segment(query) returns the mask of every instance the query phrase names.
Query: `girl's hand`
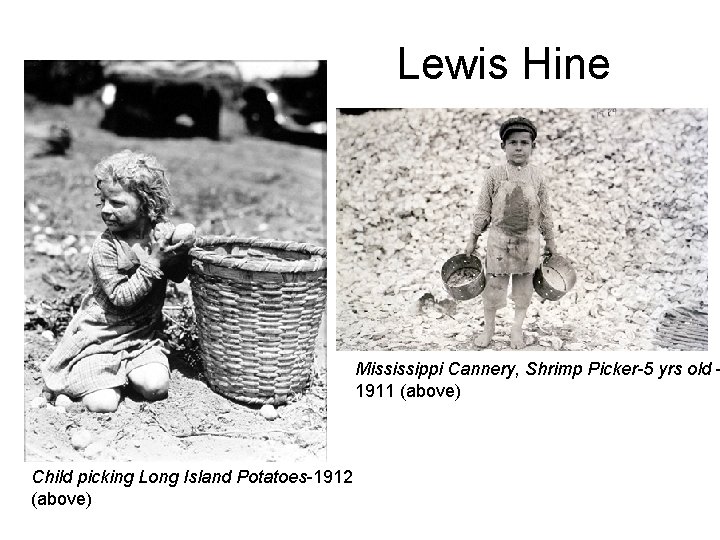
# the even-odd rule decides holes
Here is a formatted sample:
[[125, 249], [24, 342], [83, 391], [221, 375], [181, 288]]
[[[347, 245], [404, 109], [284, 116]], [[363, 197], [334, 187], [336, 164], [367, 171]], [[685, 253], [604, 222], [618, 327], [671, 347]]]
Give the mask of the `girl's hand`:
[[189, 249], [195, 243], [196, 235], [194, 227], [190, 224], [190, 230], [188, 230], [188, 224], [182, 224], [177, 227], [168, 221], [157, 223], [153, 231], [156, 240], [164, 242], [162, 248], [162, 252], [167, 255], [164, 262], [174, 257], [186, 254]]
[[165, 229], [161, 227], [158, 232], [157, 227], [150, 232], [150, 259], [155, 262], [156, 265], [162, 268], [174, 255], [170, 245], [169, 246], [170, 237], [165, 234]]
[[174, 249], [179, 249], [186, 252], [189, 248], [193, 246], [197, 237], [195, 226], [190, 223], [182, 223], [176, 227], [172, 237], [172, 241], [174, 245]]
[[163, 221], [156, 224], [153, 230], [157, 239], [165, 238], [169, 242], [173, 234], [175, 227], [171, 222], [167, 221]]

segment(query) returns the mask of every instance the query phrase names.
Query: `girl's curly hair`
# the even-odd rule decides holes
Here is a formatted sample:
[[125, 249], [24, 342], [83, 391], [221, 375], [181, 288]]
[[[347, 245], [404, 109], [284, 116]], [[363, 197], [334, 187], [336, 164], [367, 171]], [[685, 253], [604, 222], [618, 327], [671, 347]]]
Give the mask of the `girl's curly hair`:
[[164, 167], [159, 163], [155, 157], [148, 154], [124, 150], [120, 152], [104, 158], [96, 166], [93, 173], [97, 181], [96, 185], [98, 189], [103, 182], [118, 183], [125, 189], [137, 196], [140, 202], [140, 208], [153, 223], [163, 220], [172, 208], [171, 196], [169, 188], [169, 184]]

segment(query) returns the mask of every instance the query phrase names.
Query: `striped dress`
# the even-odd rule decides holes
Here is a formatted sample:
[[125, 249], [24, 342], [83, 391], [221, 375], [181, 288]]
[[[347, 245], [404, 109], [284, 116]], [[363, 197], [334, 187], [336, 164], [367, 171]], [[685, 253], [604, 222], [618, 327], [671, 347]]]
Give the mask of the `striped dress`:
[[97, 390], [124, 386], [127, 382], [127, 374], [135, 368], [151, 363], [168, 364], [158, 332], [162, 322], [162, 313], [168, 277], [177, 282], [182, 281], [187, 273], [185, 261], [180, 257], [164, 272], [150, 260], [147, 252], [138, 246], [131, 247], [106, 229], [95, 241], [89, 259], [92, 276], [91, 290], [87, 293], [56, 349], [44, 362], [42, 372], [47, 389], [54, 393], [63, 393], [76, 399]]

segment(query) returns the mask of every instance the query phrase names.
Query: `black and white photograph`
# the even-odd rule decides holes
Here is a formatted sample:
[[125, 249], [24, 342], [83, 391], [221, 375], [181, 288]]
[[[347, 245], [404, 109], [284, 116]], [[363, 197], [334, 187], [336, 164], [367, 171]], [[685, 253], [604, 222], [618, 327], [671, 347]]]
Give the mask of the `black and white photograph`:
[[462, 350], [601, 351], [708, 350], [708, 114], [706, 109], [338, 109], [336, 158], [337, 350]]
[[326, 459], [326, 359], [327, 239], [326, 222], [327, 70], [325, 61], [93, 61], [25, 60], [24, 65], [24, 455], [26, 461], [146, 461], [191, 460], [296, 461]]
[[133, 534], [183, 538], [476, 538], [496, 540], [716, 540], [720, 440], [717, 427], [719, 371], [711, 306], [717, 306], [717, 158], [717, 30], [711, 2], [647, 4], [611, 0], [585, 5], [565, 0], [538, 2], [373, 2], [356, 5], [304, 2], [168, 4], [130, 1], [13, 4], [4, 29], [5, 175], [4, 346], [7, 384], [3, 396], [5, 529], [67, 537], [84, 533], [122, 540]]

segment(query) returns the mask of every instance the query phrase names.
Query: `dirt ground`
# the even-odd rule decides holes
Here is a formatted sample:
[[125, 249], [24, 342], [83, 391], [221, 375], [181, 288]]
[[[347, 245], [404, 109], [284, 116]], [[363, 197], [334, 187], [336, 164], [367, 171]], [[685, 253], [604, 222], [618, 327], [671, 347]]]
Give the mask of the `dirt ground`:
[[[258, 409], [238, 404], [211, 391], [196, 361], [179, 349], [171, 357], [171, 383], [169, 399], [148, 404], [132, 393], [125, 396], [116, 414], [92, 414], [76, 402], [57, 407], [42, 395], [41, 361], [53, 350], [88, 284], [87, 253], [102, 225], [95, 203], [92, 168], [103, 156], [128, 148], [155, 154], [169, 172], [175, 206], [172, 221], [196, 223], [200, 233], [229, 234], [296, 240], [325, 246], [325, 151], [250, 137], [244, 134], [239, 116], [231, 111], [223, 111], [222, 140], [121, 138], [97, 128], [102, 114], [100, 104], [91, 98], [78, 101], [71, 107], [50, 106], [25, 98], [25, 271], [24, 280], [25, 302], [25, 456], [28, 461], [218, 459], [273, 461], [324, 459], [326, 435], [326, 335], [324, 322], [318, 340], [313, 382], [307, 393], [278, 408], [279, 417], [272, 422], [262, 417]], [[36, 156], [41, 144], [27, 129], [50, 121], [66, 123], [74, 137], [68, 156]], [[171, 315], [188, 303], [188, 281], [175, 287], [169, 286], [166, 313]], [[83, 449], [76, 449], [72, 442], [84, 437]]]

